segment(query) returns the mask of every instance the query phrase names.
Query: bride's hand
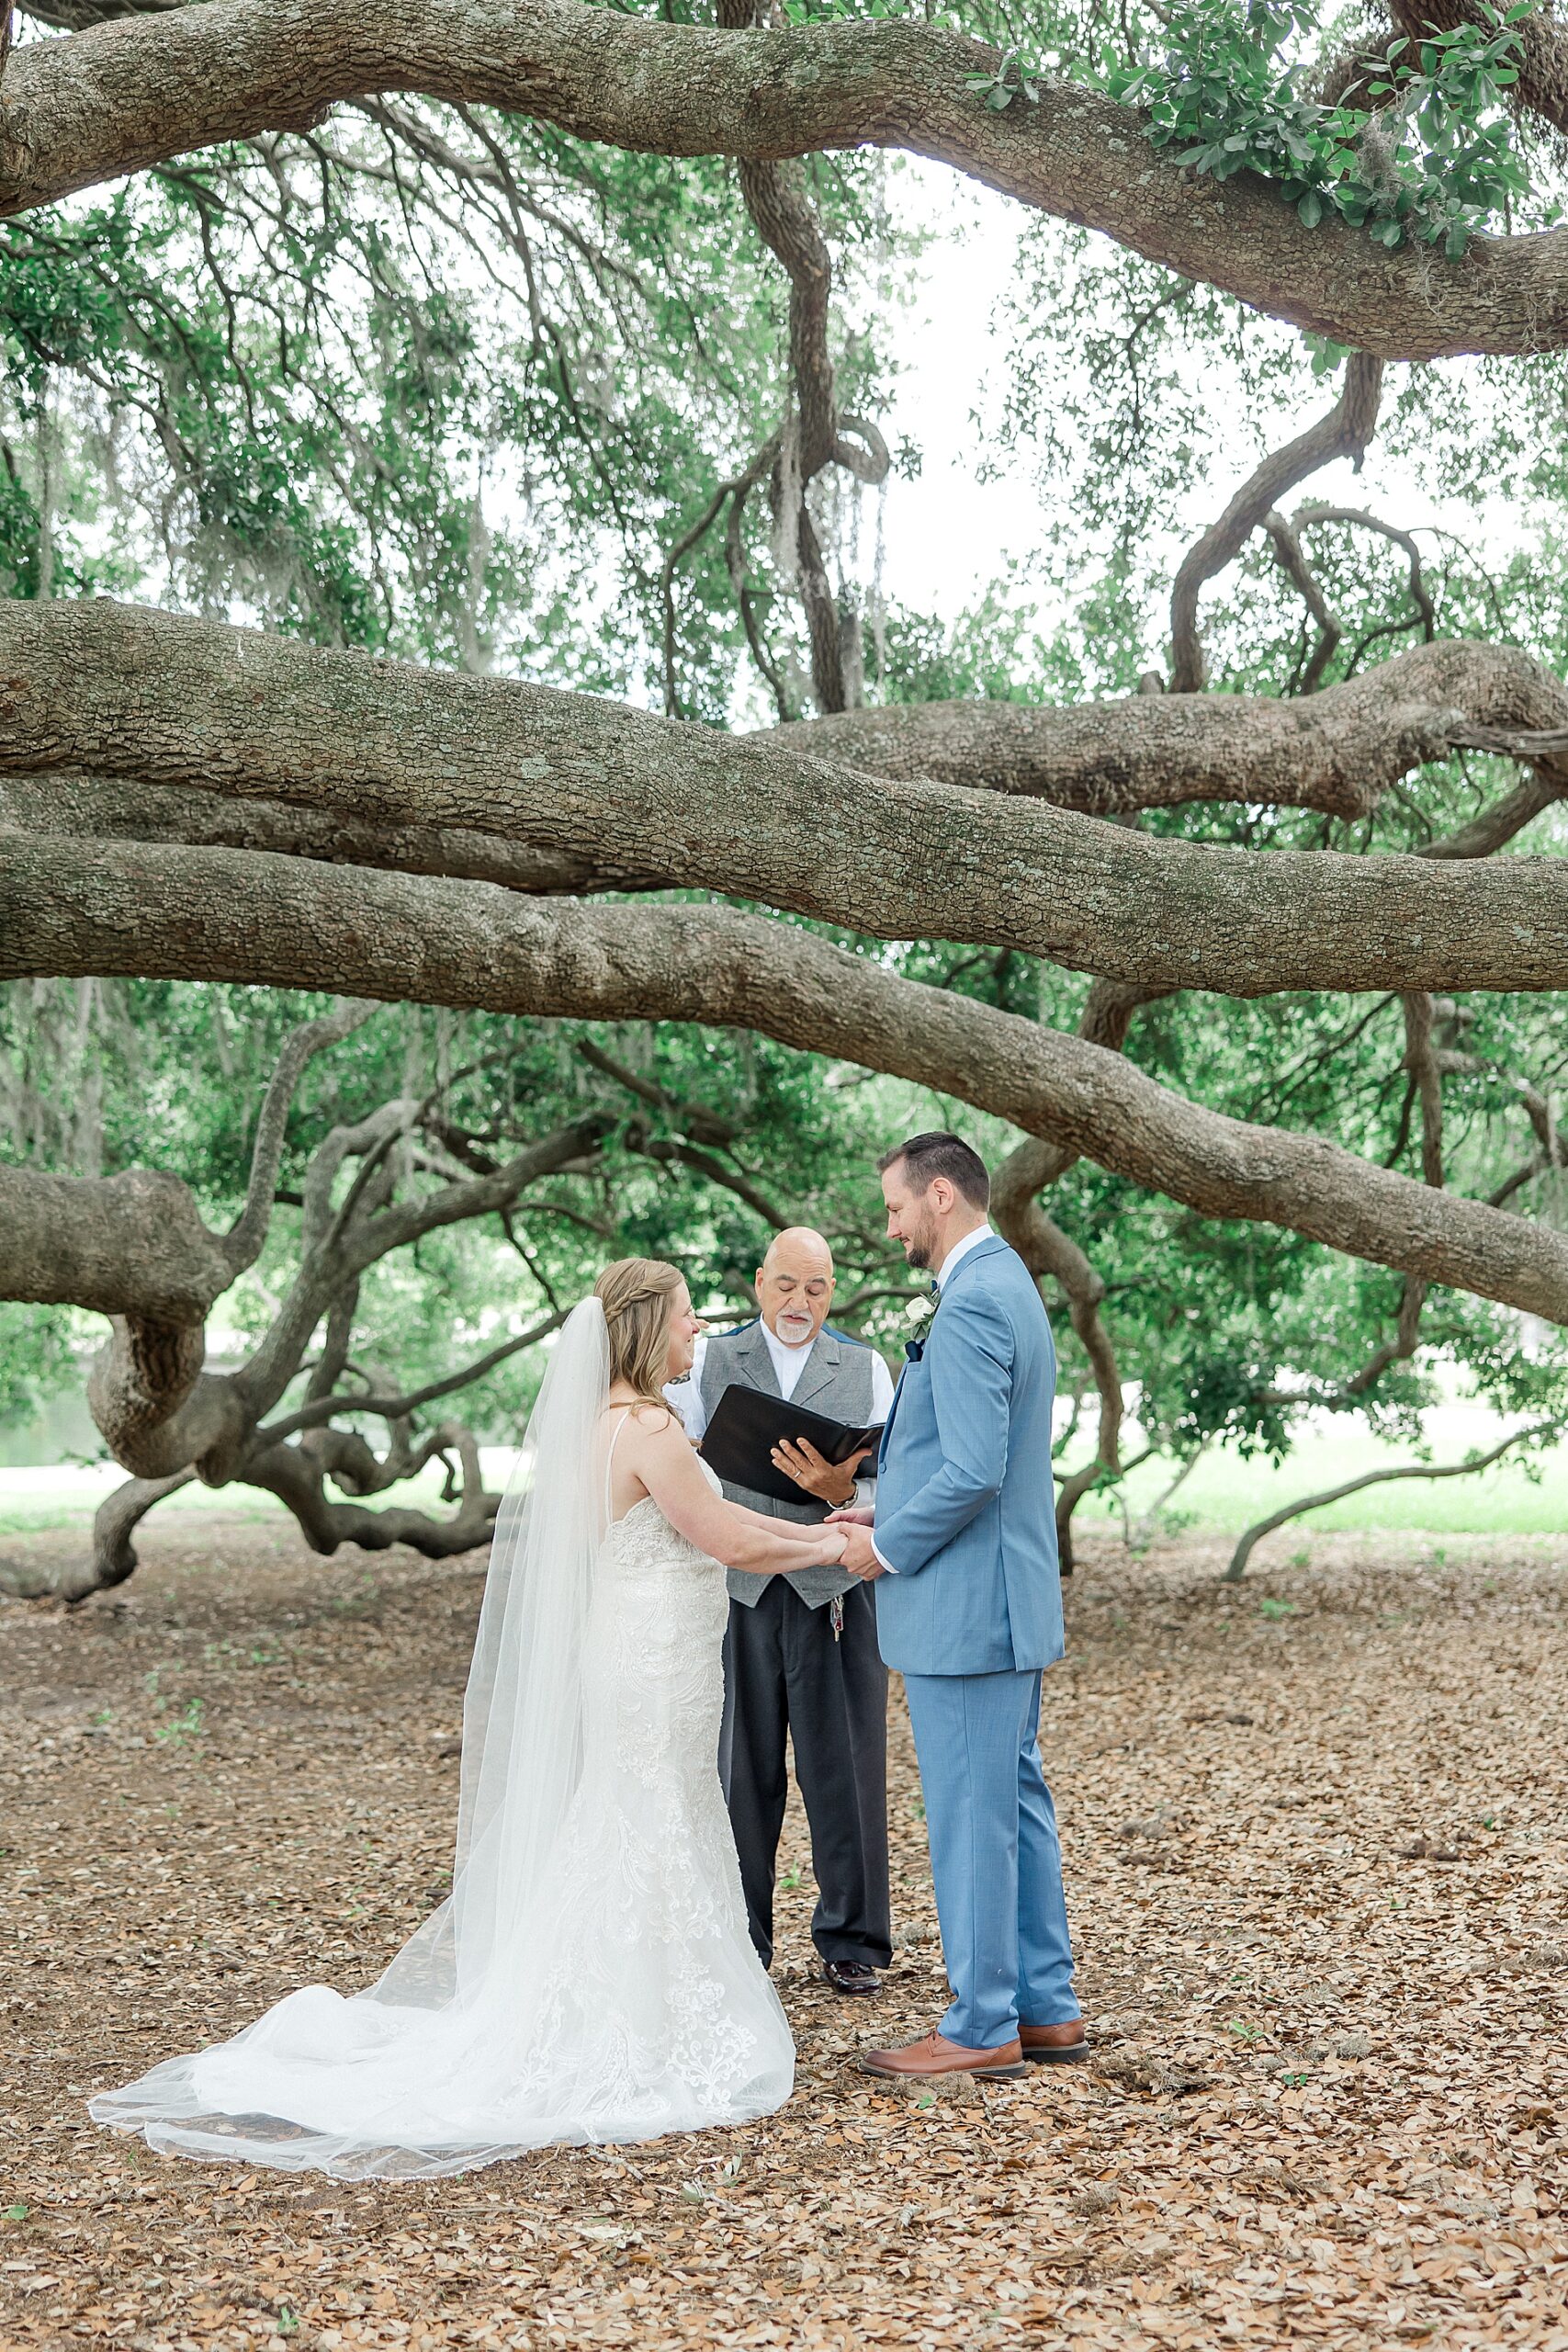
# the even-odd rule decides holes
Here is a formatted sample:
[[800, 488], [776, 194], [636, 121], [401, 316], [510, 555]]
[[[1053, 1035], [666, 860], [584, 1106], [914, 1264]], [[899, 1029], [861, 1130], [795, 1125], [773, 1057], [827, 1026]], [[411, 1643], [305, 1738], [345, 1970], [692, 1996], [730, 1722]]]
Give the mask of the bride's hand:
[[820, 1541], [819, 1561], [821, 1565], [838, 1565], [842, 1559], [848, 1539], [846, 1532], [840, 1528], [829, 1526], [824, 1529]]

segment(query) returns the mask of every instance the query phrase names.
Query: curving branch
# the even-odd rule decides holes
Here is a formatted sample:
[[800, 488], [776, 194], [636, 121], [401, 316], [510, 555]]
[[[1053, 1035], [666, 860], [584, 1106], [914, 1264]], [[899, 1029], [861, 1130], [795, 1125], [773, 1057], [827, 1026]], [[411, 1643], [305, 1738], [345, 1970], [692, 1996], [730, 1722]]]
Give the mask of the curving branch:
[[652, 1136], [644, 1122], [633, 1121], [623, 1137], [628, 1148], [656, 1163], [682, 1165], [745, 1202], [773, 1231], [782, 1230], [799, 1220], [761, 1192], [745, 1174], [715, 1154], [730, 1148], [740, 1131], [739, 1123], [713, 1112], [705, 1105], [679, 1099], [651, 1080], [626, 1066], [590, 1039], [579, 1040], [577, 1052], [588, 1064], [677, 1124], [681, 1131], [672, 1136]]
[[1420, 1321], [1427, 1294], [1426, 1285], [1416, 1278], [1406, 1276], [1393, 1335], [1375, 1348], [1360, 1369], [1344, 1383], [1341, 1393], [1343, 1399], [1359, 1401], [1394, 1363], [1407, 1362], [1416, 1354], [1419, 1340]]
[[563, 1307], [492, 1349], [473, 1363], [419, 1389], [400, 1396], [354, 1391], [312, 1396], [299, 1410], [256, 1430], [256, 1442], [271, 1447], [346, 1414], [367, 1415], [391, 1423], [408, 1422], [423, 1407], [474, 1384], [516, 1354], [539, 1342], [561, 1327], [570, 1310]]
[[[135, 1474], [98, 1511], [90, 1557], [69, 1566], [51, 1589], [71, 1602], [126, 1578], [135, 1568], [134, 1529], [161, 1498], [196, 1476], [213, 1488], [241, 1482], [276, 1494], [294, 1510], [307, 1541], [322, 1552], [350, 1541], [376, 1549], [400, 1541], [437, 1558], [468, 1549], [487, 1536], [500, 1498], [485, 1490], [472, 1433], [455, 1420], [421, 1431], [414, 1419], [423, 1408], [465, 1387], [558, 1328], [561, 1308], [457, 1371], [404, 1396], [342, 1390], [361, 1276], [368, 1265], [441, 1227], [510, 1207], [537, 1177], [580, 1168], [611, 1125], [604, 1113], [589, 1113], [475, 1180], [462, 1176], [400, 1202], [386, 1151], [426, 1106], [397, 1101], [354, 1126], [334, 1129], [317, 1148], [305, 1176], [302, 1245], [297, 1272], [259, 1345], [239, 1371], [219, 1376], [204, 1372], [201, 1325], [168, 1329], [127, 1317], [115, 1319], [110, 1344], [94, 1366], [88, 1391], [95, 1421], [115, 1458]], [[367, 1513], [363, 1501], [418, 1475], [434, 1460], [446, 1464], [446, 1518], [411, 1507]], [[312, 1335], [324, 1323], [324, 1340], [302, 1405], [278, 1422], [263, 1422], [299, 1372]], [[332, 1426], [338, 1416], [384, 1420], [388, 1438], [378, 1449], [356, 1429]], [[354, 1157], [362, 1164], [341, 1205], [330, 1205], [334, 1182]], [[326, 1493], [327, 1481], [354, 1499], [342, 1504]]]
[[[738, 180], [752, 223], [790, 279], [789, 357], [794, 406], [771, 468], [772, 497], [778, 531], [793, 550], [795, 582], [806, 611], [815, 698], [823, 712], [839, 712], [859, 701], [858, 664], [845, 662], [845, 616], [840, 613], [807, 498], [809, 486], [832, 462], [845, 464], [862, 479], [879, 482], [889, 469], [888, 455], [879, 435], [870, 435], [863, 451], [842, 435], [828, 334], [833, 266], [801, 162], [740, 159]], [[750, 33], [767, 28], [753, 0], [718, 0], [717, 21], [726, 30]]]
[[1107, 817], [1207, 800], [1313, 808], [1343, 818], [1362, 818], [1409, 771], [1462, 748], [1486, 750], [1538, 763], [1538, 811], [1568, 789], [1568, 694], [1545, 667], [1517, 649], [1460, 640], [1416, 647], [1312, 696], [1310, 702], [1235, 695], [1149, 695], [1059, 707], [995, 700], [885, 706], [770, 729], [758, 737], [890, 778], [931, 780], [1049, 801], [1064, 808]]
[[1312, 568], [1294, 525], [1277, 511], [1267, 514], [1262, 526], [1270, 542], [1277, 562], [1300, 594], [1318, 631], [1317, 642], [1294, 682], [1293, 692], [1303, 696], [1315, 694], [1342, 638], [1343, 631]]
[[1051, 1148], [1027, 1143], [1007, 1156], [993, 1181], [992, 1207], [997, 1228], [1020, 1254], [1036, 1280], [1054, 1278], [1067, 1300], [1069, 1319], [1088, 1358], [1100, 1402], [1096, 1450], [1085, 1464], [1063, 1479], [1056, 1499], [1055, 1517], [1062, 1574], [1073, 1574], [1072, 1518], [1079, 1501], [1106, 1477], [1120, 1474], [1120, 1433], [1123, 1408], [1122, 1385], [1113, 1345], [1100, 1315], [1106, 1284], [1077, 1244], [1045, 1212], [1032, 1190], [1024, 1191], [1036, 1170], [1023, 1155]]
[[1568, 788], [1559, 780], [1561, 770], [1555, 765], [1528, 778], [1453, 833], [1424, 844], [1416, 854], [1442, 860], [1486, 857], [1505, 846], [1547, 808], [1562, 800]]
[[1554, 1436], [1563, 1426], [1561, 1417], [1522, 1427], [1484, 1453], [1472, 1454], [1460, 1463], [1441, 1465], [1415, 1464], [1369, 1472], [1329, 1489], [1299, 1498], [1249, 1526], [1241, 1535], [1221, 1582], [1240, 1583], [1252, 1553], [1259, 1540], [1292, 1520], [1377, 1485], [1414, 1479], [1443, 1479], [1473, 1475], [1490, 1466], [1517, 1445]]
[[69, 768], [235, 799], [288, 803], [361, 823], [462, 830], [593, 863], [603, 884], [716, 889], [884, 938], [945, 938], [1022, 950], [1146, 989], [1200, 986], [1247, 997], [1283, 989], [1550, 989], [1568, 984], [1568, 876], [1560, 859], [1513, 858], [1505, 872], [1482, 861], [1250, 851], [1156, 838], [1066, 811], [931, 783], [907, 785], [800, 755], [772, 731], [739, 741], [619, 706], [520, 683], [427, 671], [108, 603], [39, 605], [0, 602], [0, 769]]
[[[749, 493], [773, 467], [780, 447], [780, 435], [775, 432], [741, 472], [721, 483], [695, 521], [673, 543], [661, 565], [660, 583], [663, 628], [664, 707], [667, 718], [682, 718], [676, 675], [677, 616], [673, 579], [682, 562], [703, 541], [728, 503], [731, 509], [731, 532], [739, 541], [740, 523]], [[727, 562], [742, 608], [754, 654], [758, 654], [753, 622], [744, 594], [744, 563], [738, 566], [727, 540]], [[758, 653], [759, 663], [776, 688], [776, 675]]]
[[1416, 537], [1365, 510], [1321, 503], [1303, 506], [1288, 520], [1277, 511], [1266, 515], [1262, 526], [1272, 545], [1277, 561], [1297, 590], [1318, 630], [1318, 639], [1292, 690], [1303, 695], [1315, 693], [1343, 635], [1342, 625], [1330, 607], [1302, 544], [1302, 534], [1322, 524], [1338, 524], [1384, 537], [1405, 553], [1409, 574], [1409, 594], [1415, 616], [1413, 622], [1393, 618], [1366, 632], [1350, 657], [1347, 672], [1353, 676], [1369, 645], [1418, 625], [1425, 642], [1431, 643], [1437, 635], [1437, 616]]
[[1358, 470], [1375, 429], [1381, 399], [1383, 362], [1354, 351], [1347, 358], [1345, 385], [1334, 408], [1302, 435], [1264, 459], [1181, 562], [1172, 590], [1170, 617], [1172, 650], [1171, 694], [1191, 694], [1206, 684], [1206, 670], [1198, 627], [1198, 604], [1202, 586], [1229, 566], [1283, 495], [1322, 467], [1342, 457], [1350, 457]]
[[1457, 264], [1407, 247], [1392, 254], [1337, 220], [1308, 230], [1273, 187], [1245, 174], [1222, 183], [1192, 176], [1140, 140], [1136, 117], [1102, 95], [1072, 83], [1043, 82], [1038, 104], [995, 111], [978, 102], [968, 77], [997, 71], [998, 51], [919, 20], [837, 20], [738, 34], [582, 7], [577, 0], [525, 0], [501, 12], [467, 0], [220, 1], [134, 16], [15, 51], [7, 69], [6, 139], [0, 145], [0, 215], [26, 209], [209, 145], [313, 124], [335, 103], [405, 92], [512, 110], [604, 144], [676, 156], [723, 155], [763, 163], [873, 144], [930, 155], [1033, 207], [1098, 230], [1161, 264], [1315, 332], [1389, 358], [1551, 349], [1568, 342], [1568, 232], [1478, 240]]
[[[1003, 1158], [992, 1181], [992, 1214], [998, 1228], [1021, 1256], [1037, 1281], [1055, 1278], [1068, 1300], [1069, 1318], [1089, 1362], [1100, 1401], [1096, 1452], [1084, 1465], [1063, 1480], [1055, 1509], [1063, 1574], [1073, 1573], [1072, 1518], [1080, 1500], [1107, 1476], [1121, 1474], [1120, 1438], [1124, 1399], [1113, 1345], [1100, 1315], [1106, 1286], [1087, 1258], [1042, 1207], [1037, 1194], [1066, 1171], [1077, 1155], [1062, 1144], [1031, 1136]], [[1138, 989], [1100, 981], [1090, 987], [1079, 1024], [1079, 1036], [1111, 1053], [1122, 1052], [1133, 1015], [1142, 1004], [1157, 1000], [1162, 991]]]
[[1418, 991], [1405, 993], [1403, 1002], [1406, 1038], [1405, 1064], [1421, 1110], [1421, 1159], [1423, 1182], [1440, 1190], [1443, 1184], [1441, 1077], [1433, 1046], [1433, 1001], [1428, 993]]
[[215, 852], [89, 851], [73, 842], [26, 843], [0, 869], [0, 978], [122, 974], [231, 980], [563, 1018], [680, 1021], [757, 1030], [779, 1042], [898, 1075], [975, 1104], [1206, 1215], [1277, 1224], [1353, 1255], [1568, 1323], [1568, 1237], [1473, 1200], [1438, 1193], [1313, 1135], [1250, 1126], [1188, 1102], [1101, 1047], [891, 972], [877, 956], [851, 954], [802, 929], [709, 904], [619, 906], [525, 901], [484, 888]]
[[1425, 640], [1430, 643], [1437, 635], [1437, 612], [1427, 581], [1422, 555], [1414, 534], [1388, 522], [1367, 510], [1318, 501], [1301, 507], [1292, 519], [1296, 532], [1335, 524], [1382, 537], [1404, 554], [1408, 569], [1408, 594]]
[[476, 1443], [467, 1430], [454, 1423], [434, 1433], [435, 1442], [458, 1451], [462, 1466], [456, 1513], [442, 1521], [413, 1506], [371, 1506], [328, 1498], [326, 1464], [303, 1449], [284, 1444], [257, 1453], [246, 1462], [245, 1482], [275, 1495], [288, 1507], [310, 1549], [328, 1556], [346, 1544], [375, 1552], [403, 1544], [432, 1559], [456, 1556], [489, 1541], [502, 1497], [484, 1488]]
[[245, 1205], [225, 1238], [231, 1269], [236, 1275], [252, 1266], [265, 1245], [269, 1227], [288, 1116], [301, 1074], [310, 1060], [364, 1024], [377, 1008], [371, 1004], [350, 1004], [296, 1030], [286, 1043], [265, 1096], [257, 1122]]

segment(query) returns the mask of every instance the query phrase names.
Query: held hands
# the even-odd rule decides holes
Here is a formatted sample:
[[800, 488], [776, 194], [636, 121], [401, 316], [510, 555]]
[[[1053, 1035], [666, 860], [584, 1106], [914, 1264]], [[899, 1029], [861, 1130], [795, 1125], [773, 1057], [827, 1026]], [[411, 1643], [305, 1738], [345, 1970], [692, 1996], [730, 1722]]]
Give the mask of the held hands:
[[886, 1573], [884, 1565], [877, 1557], [872, 1544], [871, 1530], [874, 1518], [874, 1510], [864, 1508], [835, 1511], [825, 1524], [843, 1530], [846, 1543], [838, 1562], [847, 1572], [868, 1583]]
[[855, 1493], [855, 1473], [872, 1450], [866, 1446], [839, 1464], [830, 1464], [804, 1436], [796, 1441], [783, 1440], [772, 1452], [772, 1464], [807, 1492], [830, 1504], [848, 1504]]

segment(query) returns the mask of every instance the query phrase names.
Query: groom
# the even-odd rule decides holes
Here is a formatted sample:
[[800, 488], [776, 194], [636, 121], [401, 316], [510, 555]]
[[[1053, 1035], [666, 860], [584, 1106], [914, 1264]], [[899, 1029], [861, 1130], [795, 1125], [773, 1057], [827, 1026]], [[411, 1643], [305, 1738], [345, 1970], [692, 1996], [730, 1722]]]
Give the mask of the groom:
[[1051, 1455], [1055, 1355], [1047, 1318], [1032, 1276], [988, 1224], [989, 1177], [979, 1156], [954, 1134], [918, 1135], [880, 1161], [889, 1237], [902, 1242], [908, 1262], [935, 1275], [936, 1306], [921, 1339], [914, 1340], [882, 1439], [876, 1508], [833, 1514], [852, 1525], [843, 1567], [876, 1585], [878, 1638], [884, 1661], [903, 1673], [922, 1783], [943, 1953], [954, 1998], [938, 2030], [905, 2048], [865, 2052], [863, 2065], [882, 2075], [1021, 2075], [1028, 2063], [1072, 2063], [1088, 2055], [1073, 1981], [1057, 1831], [1037, 1740], [1042, 1668], [1064, 1653]]

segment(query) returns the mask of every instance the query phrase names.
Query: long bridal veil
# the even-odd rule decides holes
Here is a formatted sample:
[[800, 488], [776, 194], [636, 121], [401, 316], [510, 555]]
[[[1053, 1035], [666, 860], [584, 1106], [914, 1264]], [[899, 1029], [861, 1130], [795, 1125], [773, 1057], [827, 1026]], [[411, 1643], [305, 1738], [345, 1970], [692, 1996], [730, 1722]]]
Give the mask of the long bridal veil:
[[296, 1991], [229, 2042], [163, 2064], [130, 2086], [90, 2101], [95, 2120], [141, 2134], [156, 2148], [276, 2168], [323, 2170], [337, 2177], [420, 2177], [465, 2169], [557, 2139], [596, 2136], [551, 2106], [547, 2075], [523, 2053], [510, 2070], [496, 2062], [499, 2044], [517, 2053], [553, 1949], [552, 1889], [584, 1770], [585, 1645], [595, 1559], [604, 1535], [604, 1417], [609, 1386], [608, 1339], [603, 1307], [592, 1298], [572, 1312], [556, 1346], [497, 1524], [465, 1705], [459, 1816], [452, 1895], [409, 1940], [373, 1986], [346, 1999], [322, 1985]]

